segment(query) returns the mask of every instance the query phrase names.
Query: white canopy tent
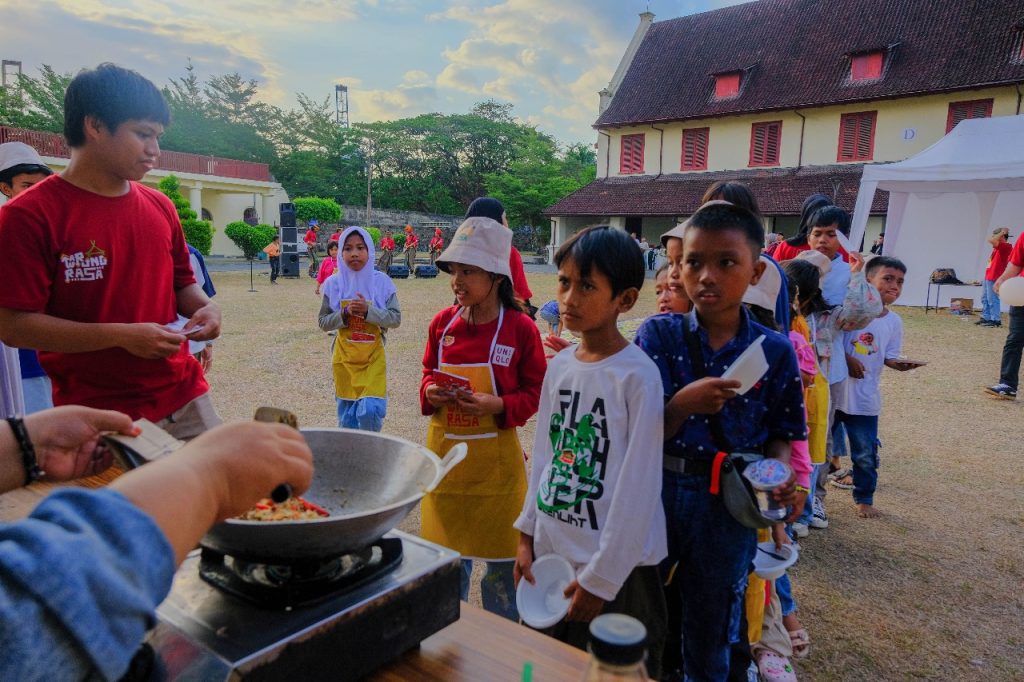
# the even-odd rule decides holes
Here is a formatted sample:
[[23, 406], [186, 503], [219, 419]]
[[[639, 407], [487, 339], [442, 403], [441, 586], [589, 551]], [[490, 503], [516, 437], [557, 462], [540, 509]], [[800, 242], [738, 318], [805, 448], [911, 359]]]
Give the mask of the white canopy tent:
[[[900, 162], [865, 166], [854, 213], [850, 241], [858, 245], [863, 237], [875, 190], [890, 191], [883, 254], [899, 258], [909, 267], [906, 282], [899, 304], [925, 306], [929, 276], [935, 268], [954, 268], [961, 281], [982, 280], [992, 247], [985, 241], [996, 227], [1007, 226], [1014, 237], [1024, 231], [1024, 116], [1019, 115], [961, 121], [948, 135], [917, 155]], [[969, 297], [980, 303], [981, 288], [943, 286], [941, 305], [948, 305], [950, 296]]]

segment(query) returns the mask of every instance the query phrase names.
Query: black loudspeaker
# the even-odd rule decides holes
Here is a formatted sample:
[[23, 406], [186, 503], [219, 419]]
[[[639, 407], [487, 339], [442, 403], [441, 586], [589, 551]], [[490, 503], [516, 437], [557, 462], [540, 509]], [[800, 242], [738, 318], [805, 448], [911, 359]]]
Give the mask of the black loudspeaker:
[[415, 277], [420, 278], [435, 278], [438, 274], [438, 268], [434, 265], [428, 265], [424, 264], [415, 266]]
[[409, 278], [409, 268], [405, 265], [400, 265], [397, 264], [389, 266], [387, 274], [392, 278], [403, 279]]
[[298, 253], [282, 253], [280, 267], [282, 277], [291, 278], [299, 278], [300, 266], [300, 261]]
[[283, 246], [292, 245], [298, 245], [298, 229], [295, 227], [281, 227], [281, 242]]
[[292, 203], [279, 203], [280, 223], [281, 227], [297, 227], [295, 208]]

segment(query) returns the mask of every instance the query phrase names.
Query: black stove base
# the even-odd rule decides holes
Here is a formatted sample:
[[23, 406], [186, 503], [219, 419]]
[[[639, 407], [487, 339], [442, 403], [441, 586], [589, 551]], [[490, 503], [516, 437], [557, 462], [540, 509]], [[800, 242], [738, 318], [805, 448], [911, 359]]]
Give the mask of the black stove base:
[[422, 640], [458, 620], [461, 569], [458, 553], [395, 530], [388, 536], [402, 539], [401, 561], [393, 570], [323, 602], [285, 611], [256, 606], [215, 588], [199, 576], [197, 551], [179, 569], [171, 594], [158, 609], [159, 623], [146, 640], [154, 652], [153, 665], [147, 680], [255, 680], [357, 681], [418, 645]]

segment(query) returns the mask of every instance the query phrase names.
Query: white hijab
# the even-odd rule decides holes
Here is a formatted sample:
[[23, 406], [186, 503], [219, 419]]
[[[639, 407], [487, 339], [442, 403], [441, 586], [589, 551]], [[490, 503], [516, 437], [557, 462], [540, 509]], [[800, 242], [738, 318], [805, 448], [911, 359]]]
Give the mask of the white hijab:
[[[368, 301], [378, 308], [386, 308], [387, 301], [396, 291], [395, 285], [386, 274], [375, 270], [375, 250], [373, 241], [367, 231], [357, 226], [350, 226], [342, 233], [338, 241], [339, 249], [337, 258], [338, 270], [325, 281], [322, 287], [323, 294], [327, 296], [332, 310], [338, 311], [341, 307], [341, 301], [355, 299], [359, 293]], [[343, 253], [345, 241], [352, 232], [358, 232], [362, 237], [368, 250], [368, 261], [360, 271], [353, 271], [345, 264]]]

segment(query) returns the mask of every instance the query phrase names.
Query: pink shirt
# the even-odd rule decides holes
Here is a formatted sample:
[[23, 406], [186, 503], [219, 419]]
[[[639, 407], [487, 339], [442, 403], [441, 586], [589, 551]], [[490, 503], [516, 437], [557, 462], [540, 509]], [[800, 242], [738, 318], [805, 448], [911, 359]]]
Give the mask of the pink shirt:
[[326, 279], [337, 271], [337, 262], [335, 258], [329, 258], [324, 259], [321, 264], [317, 277], [318, 284], [322, 285]]
[[[797, 484], [810, 489], [810, 476], [813, 470], [813, 465], [810, 458], [808, 440], [791, 441], [791, 466], [796, 476]], [[813, 347], [799, 332], [790, 331], [789, 336], [797, 356], [800, 372], [814, 375], [818, 372], [815, 352]]]

